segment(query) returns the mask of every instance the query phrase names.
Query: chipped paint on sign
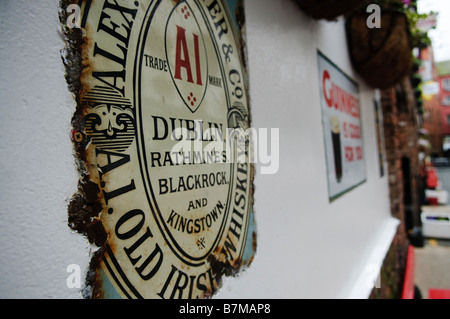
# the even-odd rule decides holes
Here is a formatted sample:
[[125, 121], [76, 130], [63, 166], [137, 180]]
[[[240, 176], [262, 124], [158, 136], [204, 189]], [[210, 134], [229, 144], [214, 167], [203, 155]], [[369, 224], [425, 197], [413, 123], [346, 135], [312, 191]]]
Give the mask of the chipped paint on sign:
[[[249, 157], [249, 137], [244, 133], [249, 127], [246, 70], [242, 57], [243, 45], [239, 31], [243, 24], [242, 3], [228, 0], [237, 15], [237, 19], [230, 14], [228, 3], [221, 0], [189, 0], [185, 1], [151, 0], [128, 1], [124, 0], [79, 1], [81, 28], [64, 28], [67, 42], [67, 50], [64, 57], [69, 87], [76, 97], [77, 109], [72, 120], [73, 130], [72, 135], [80, 173], [79, 191], [69, 204], [69, 225], [101, 248], [93, 256], [87, 279], [85, 296], [95, 298], [203, 298], [211, 296], [219, 287], [222, 275], [235, 275], [252, 261], [256, 246], [253, 218], [253, 164], [238, 159]], [[61, 20], [64, 24], [70, 1], [62, 1]]]

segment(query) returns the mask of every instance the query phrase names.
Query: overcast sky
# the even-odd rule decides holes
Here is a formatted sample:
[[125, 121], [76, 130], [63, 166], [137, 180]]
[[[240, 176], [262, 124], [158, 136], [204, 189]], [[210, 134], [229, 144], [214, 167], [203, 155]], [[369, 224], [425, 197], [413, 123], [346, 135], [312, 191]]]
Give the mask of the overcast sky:
[[439, 12], [438, 16], [437, 25], [436, 29], [428, 32], [429, 35], [432, 40], [435, 60], [437, 62], [446, 60], [450, 60], [450, 0], [418, 0], [418, 11], [422, 13], [427, 13], [431, 11]]

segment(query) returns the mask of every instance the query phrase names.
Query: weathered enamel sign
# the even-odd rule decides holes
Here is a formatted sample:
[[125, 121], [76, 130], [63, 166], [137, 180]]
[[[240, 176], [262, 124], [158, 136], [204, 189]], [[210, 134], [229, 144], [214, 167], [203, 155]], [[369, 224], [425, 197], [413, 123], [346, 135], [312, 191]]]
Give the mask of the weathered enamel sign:
[[101, 248], [94, 254], [87, 278], [85, 296], [95, 298], [204, 298], [210, 296], [219, 288], [222, 275], [233, 275], [253, 260], [256, 242], [253, 224], [253, 167], [248, 159], [249, 139], [245, 133], [249, 126], [249, 110], [246, 85], [246, 72], [239, 26], [243, 25], [242, 5], [239, 1], [203, 0], [176, 1], [172, 0], [90, 0], [72, 3], [65, 1], [61, 5], [68, 47], [64, 57], [69, 86], [77, 98], [77, 109], [73, 118], [73, 139], [81, 175], [79, 193], [74, 196], [69, 208], [69, 226], [84, 234]]

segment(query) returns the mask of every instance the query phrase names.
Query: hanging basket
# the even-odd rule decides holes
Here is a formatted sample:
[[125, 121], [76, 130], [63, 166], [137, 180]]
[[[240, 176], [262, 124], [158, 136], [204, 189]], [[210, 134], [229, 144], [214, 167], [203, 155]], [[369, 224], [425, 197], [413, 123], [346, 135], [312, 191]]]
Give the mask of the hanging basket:
[[344, 15], [350, 13], [356, 9], [366, 1], [362, 0], [294, 0], [300, 7], [303, 11], [313, 18], [316, 19], [336, 20], [340, 15]]
[[355, 12], [347, 18], [346, 25], [347, 38], [351, 61], [357, 73], [372, 87], [383, 89], [391, 87], [400, 82], [403, 78], [411, 73], [413, 63], [412, 58], [412, 48], [408, 22], [406, 15], [398, 11], [386, 8], [381, 10], [381, 14], [380, 18], [381, 24], [381, 28], [369, 28], [367, 25], [367, 19], [370, 13], [362, 12]]

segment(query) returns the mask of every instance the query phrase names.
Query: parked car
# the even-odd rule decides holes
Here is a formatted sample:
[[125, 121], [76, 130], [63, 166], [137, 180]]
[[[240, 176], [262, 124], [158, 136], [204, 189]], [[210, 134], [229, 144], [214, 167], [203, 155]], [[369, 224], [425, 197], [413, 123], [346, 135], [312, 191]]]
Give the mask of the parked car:
[[431, 161], [432, 162], [434, 166], [439, 167], [446, 166], [450, 166], [450, 160], [448, 158], [444, 157], [435, 157], [437, 158], [432, 158]]

